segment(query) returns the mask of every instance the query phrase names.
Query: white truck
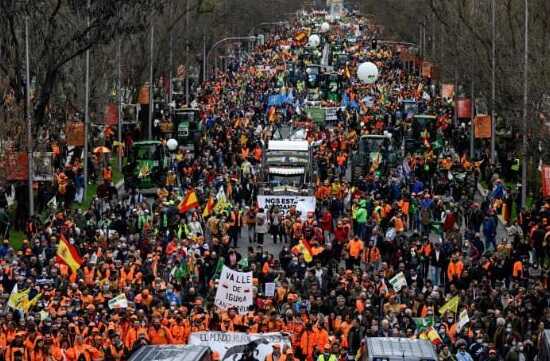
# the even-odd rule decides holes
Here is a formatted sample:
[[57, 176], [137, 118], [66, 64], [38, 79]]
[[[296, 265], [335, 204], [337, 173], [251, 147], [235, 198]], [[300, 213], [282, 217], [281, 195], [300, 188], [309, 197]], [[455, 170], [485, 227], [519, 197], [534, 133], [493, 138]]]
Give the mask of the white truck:
[[314, 182], [314, 176], [313, 157], [311, 148], [308, 142], [304, 140], [270, 140], [267, 149], [264, 154], [262, 168], [263, 187], [264, 193], [288, 193], [304, 195], [308, 194], [312, 191]]

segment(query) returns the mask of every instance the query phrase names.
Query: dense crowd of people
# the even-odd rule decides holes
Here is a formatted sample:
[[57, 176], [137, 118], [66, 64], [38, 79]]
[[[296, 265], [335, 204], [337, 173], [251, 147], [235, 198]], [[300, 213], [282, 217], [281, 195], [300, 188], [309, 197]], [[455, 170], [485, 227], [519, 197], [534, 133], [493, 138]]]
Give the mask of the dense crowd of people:
[[[506, 186], [496, 177], [487, 197], [475, 196], [476, 190], [460, 179], [459, 173], [476, 180], [486, 165], [483, 159], [469, 159], [467, 127], [453, 120], [453, 103], [441, 97], [433, 80], [409, 69], [401, 60], [397, 49], [373, 44], [374, 31], [362, 16], [352, 15], [334, 24], [325, 36], [327, 42], [342, 41], [353, 30], [359, 35], [355, 44], [348, 44], [349, 62], [339, 70], [344, 84], [338, 119], [330, 124], [314, 125], [303, 110], [308, 90], [289, 81], [286, 63], [302, 63], [297, 50], [303, 47], [294, 36], [304, 26], [298, 21], [266, 38], [265, 42], [196, 89], [204, 132], [194, 152], [178, 148], [172, 167], [151, 203], [133, 186], [120, 193], [111, 185], [112, 173], [97, 174], [107, 184], [85, 212], [60, 206], [45, 223], [31, 218], [21, 250], [12, 248], [8, 239], [0, 247], [0, 310], [0, 360], [123, 360], [144, 344], [186, 344], [192, 332], [211, 330], [250, 332], [284, 332], [289, 335], [291, 347], [275, 348], [270, 357], [279, 360], [333, 361], [359, 358], [364, 353], [365, 337], [396, 337], [428, 339], [435, 347], [441, 360], [476, 361], [496, 360], [519, 361], [535, 360], [544, 330], [550, 328], [549, 270], [550, 264], [550, 203], [539, 201], [532, 210], [519, 210], [517, 219], [503, 225], [499, 215], [506, 196]], [[318, 145], [314, 153], [319, 175], [315, 190], [317, 210], [304, 216], [294, 209], [285, 213], [275, 207], [265, 210], [257, 207], [262, 155], [277, 126], [291, 122], [307, 124], [307, 140]], [[254, 305], [242, 315], [234, 309], [220, 310], [213, 303], [220, 262], [233, 269], [254, 272]], [[416, 140], [411, 148], [406, 145], [397, 162], [375, 162], [358, 180], [351, 181], [347, 175], [350, 159], [363, 135], [392, 133], [390, 151], [397, 153], [406, 139]], [[61, 236], [77, 249], [83, 263], [76, 271], [56, 257]], [[354, 70], [365, 59], [377, 63], [381, 75], [374, 85], [358, 83]], [[402, 105], [404, 99], [416, 100], [420, 112], [436, 116], [433, 124], [419, 130]], [[15, 286], [18, 291], [29, 289], [28, 299], [37, 301], [24, 311], [6, 306]], [[177, 205], [191, 190], [197, 193], [201, 206], [180, 214]], [[269, 97], [282, 88], [290, 96], [277, 108], [277, 117], [270, 116]], [[108, 300], [125, 293], [129, 307], [110, 309]], [[63, 171], [81, 189], [81, 170]], [[397, 290], [390, 281], [401, 271], [407, 283]], [[221, 193], [225, 196], [208, 212], [203, 211], [208, 201]], [[276, 282], [275, 296], [265, 295], [265, 283]], [[310, 246], [311, 259], [304, 254], [303, 240]], [[462, 324], [464, 309], [469, 321]], [[58, 174], [56, 182], [66, 180]]]

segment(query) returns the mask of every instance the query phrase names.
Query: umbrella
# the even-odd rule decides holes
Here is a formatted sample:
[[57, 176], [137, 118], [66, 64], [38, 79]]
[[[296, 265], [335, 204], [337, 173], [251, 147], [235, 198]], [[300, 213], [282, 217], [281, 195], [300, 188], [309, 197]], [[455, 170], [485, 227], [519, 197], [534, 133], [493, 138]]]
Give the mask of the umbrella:
[[102, 153], [100, 154], [110, 153], [111, 151], [111, 150], [104, 146], [98, 146], [100, 147], [96, 147], [93, 151], [93, 153]]

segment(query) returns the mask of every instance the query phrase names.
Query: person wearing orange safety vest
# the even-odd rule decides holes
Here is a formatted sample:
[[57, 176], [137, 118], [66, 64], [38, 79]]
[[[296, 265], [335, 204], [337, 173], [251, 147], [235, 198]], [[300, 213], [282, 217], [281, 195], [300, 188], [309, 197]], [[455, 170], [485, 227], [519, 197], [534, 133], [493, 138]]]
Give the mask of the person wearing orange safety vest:
[[174, 324], [171, 326], [170, 331], [172, 335], [173, 341], [176, 344], [186, 344], [190, 333], [190, 324], [188, 319], [186, 317], [185, 319], [178, 315]]
[[311, 323], [306, 323], [305, 329], [302, 334], [300, 338], [300, 347], [302, 354], [306, 357], [306, 361], [313, 361], [313, 355], [315, 348], [317, 344], [317, 334], [313, 331]]
[[113, 174], [111, 166], [107, 165], [107, 166], [103, 168], [102, 175], [104, 182], [111, 183], [112, 181]]
[[460, 259], [459, 259], [457, 254], [454, 254], [449, 264], [447, 270], [447, 275], [449, 283], [456, 281], [460, 279], [461, 279], [464, 268], [464, 265]]
[[148, 336], [151, 344], [154, 345], [169, 344], [173, 343], [172, 335], [170, 334], [170, 330], [165, 326], [160, 324], [160, 320], [157, 318], [153, 320], [153, 324], [148, 330]]
[[89, 353], [87, 345], [84, 344], [81, 336], [76, 336], [73, 346], [66, 349], [66, 356], [69, 361], [78, 361], [82, 359], [82, 357], [84, 361], [92, 361]]
[[364, 254], [363, 256], [364, 262], [368, 265], [373, 265], [375, 269], [377, 269], [381, 261], [381, 253], [379, 249], [374, 243], [373, 241], [369, 241], [368, 247], [364, 250]]
[[518, 259], [513, 263], [512, 272], [512, 277], [515, 281], [519, 281], [523, 278], [524, 274], [524, 268], [522, 260]]

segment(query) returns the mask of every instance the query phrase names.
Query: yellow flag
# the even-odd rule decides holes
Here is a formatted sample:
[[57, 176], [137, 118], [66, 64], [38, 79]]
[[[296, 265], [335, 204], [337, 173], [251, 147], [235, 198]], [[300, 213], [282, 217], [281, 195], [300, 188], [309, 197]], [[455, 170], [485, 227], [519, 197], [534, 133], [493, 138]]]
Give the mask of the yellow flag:
[[38, 293], [38, 294], [34, 296], [32, 300], [30, 300], [29, 301], [28, 296], [23, 300], [22, 304], [22, 308], [25, 313], [29, 311], [32, 307], [36, 305], [42, 296], [42, 293]]
[[460, 301], [460, 297], [459, 296], [455, 296], [449, 300], [446, 304], [442, 306], [439, 310], [440, 315], [443, 315], [446, 311], [450, 311], [454, 313], [455, 314], [457, 313], [458, 305]]
[[17, 283], [12, 290], [12, 291], [8, 300], [8, 306], [14, 309], [24, 311], [24, 306], [28, 301], [28, 297], [30, 290], [30, 288], [23, 291], [18, 291], [18, 288]]

